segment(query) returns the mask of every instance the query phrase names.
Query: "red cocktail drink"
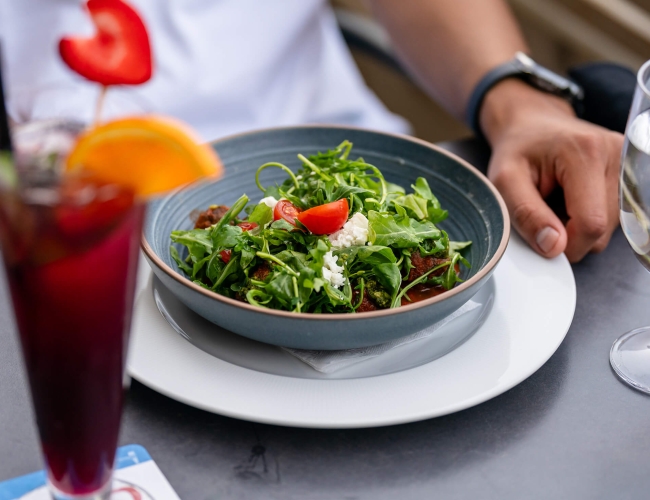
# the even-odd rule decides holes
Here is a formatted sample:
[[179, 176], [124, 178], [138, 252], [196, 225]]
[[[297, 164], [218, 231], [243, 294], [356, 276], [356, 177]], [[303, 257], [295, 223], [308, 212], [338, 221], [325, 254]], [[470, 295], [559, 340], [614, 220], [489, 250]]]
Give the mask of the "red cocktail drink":
[[35, 185], [2, 192], [0, 200], [0, 239], [36, 415], [49, 481], [54, 488], [64, 495], [87, 495], [109, 487], [118, 437], [123, 391], [122, 384], [133, 299], [138, 253], [144, 206], [129, 189], [103, 183], [87, 177], [65, 177], [54, 185]]

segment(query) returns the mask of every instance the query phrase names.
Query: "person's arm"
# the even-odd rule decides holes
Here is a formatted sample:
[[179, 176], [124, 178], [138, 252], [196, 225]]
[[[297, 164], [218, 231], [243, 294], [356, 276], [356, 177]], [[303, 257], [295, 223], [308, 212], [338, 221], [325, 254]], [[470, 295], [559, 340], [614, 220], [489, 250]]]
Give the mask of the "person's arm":
[[[564, 252], [572, 262], [579, 260], [589, 252], [604, 249], [618, 223], [617, 180], [622, 136], [577, 119], [567, 102], [512, 79], [507, 79], [494, 87], [486, 95], [480, 114], [480, 125], [494, 152], [487, 173], [504, 197], [516, 229], [539, 253], [551, 257]], [[516, 51], [527, 51], [527, 46], [504, 0], [411, 0], [400, 2], [393, 0], [370, 0], [374, 13], [390, 33], [399, 56], [422, 86], [454, 115], [462, 119], [469, 96], [481, 77], [494, 67], [513, 58]], [[543, 200], [558, 186], [564, 189], [568, 221], [565, 227]]]

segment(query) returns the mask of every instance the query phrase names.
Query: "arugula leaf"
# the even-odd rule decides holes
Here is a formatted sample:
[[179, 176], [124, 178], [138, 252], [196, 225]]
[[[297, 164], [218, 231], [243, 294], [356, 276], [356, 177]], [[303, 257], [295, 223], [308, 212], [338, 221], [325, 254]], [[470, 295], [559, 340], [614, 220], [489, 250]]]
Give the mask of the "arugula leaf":
[[363, 194], [373, 196], [377, 193], [369, 189], [365, 188], [346, 185], [339, 185], [335, 191], [329, 196], [327, 201], [330, 202], [337, 201], [343, 198], [346, 198], [353, 194]]
[[298, 285], [299, 299], [301, 306], [308, 303], [310, 297], [315, 290], [317, 293], [324, 282], [321, 278], [318, 278], [315, 271], [309, 267], [305, 267], [300, 271], [300, 275], [297, 280]]
[[427, 199], [411, 194], [403, 196], [400, 196], [392, 200], [393, 205], [398, 205], [404, 208], [418, 219], [422, 220], [428, 218], [428, 211], [427, 207], [429, 203]]
[[307, 267], [307, 254], [295, 251], [289, 250], [285, 250], [276, 254], [275, 253], [275, 257], [292, 267], [300, 272]]
[[276, 273], [272, 279], [266, 284], [265, 289], [267, 292], [284, 305], [293, 309], [293, 301], [298, 298], [294, 294], [292, 277], [284, 271], [281, 271]]
[[180, 269], [190, 276], [192, 275], [192, 268], [185, 262], [180, 258], [177, 248], [173, 246], [170, 246], [170, 254], [173, 259], [177, 264]]
[[408, 218], [408, 214], [405, 208], [398, 204], [397, 205], [393, 204], [393, 208], [394, 208], [398, 216], [399, 221], [400, 220]]
[[309, 249], [309, 253], [318, 268], [322, 267], [324, 264], [324, 255], [330, 251], [329, 247], [327, 243], [325, 243], [323, 239], [318, 239], [315, 247]]
[[371, 245], [367, 246], [352, 246], [334, 251], [333, 254], [339, 257], [340, 262], [344, 262], [349, 266], [353, 261], [357, 260], [370, 265], [374, 266], [386, 263], [395, 263], [397, 260], [394, 253], [389, 247], [376, 245]]
[[269, 197], [271, 196], [278, 200], [283, 196], [281, 195], [279, 186], [276, 185], [270, 186], [264, 191], [264, 197]]
[[440, 238], [441, 232], [434, 224], [429, 221], [420, 222], [403, 215], [395, 215], [370, 211], [368, 216], [369, 222], [369, 241], [374, 244], [382, 246], [390, 246], [396, 248], [409, 248], [417, 246], [421, 242], [426, 239], [433, 239]]
[[403, 276], [408, 277], [410, 274], [411, 269], [415, 268], [414, 267], [412, 263], [411, 256], [411, 252], [412, 251], [404, 249], [406, 250], [402, 250], [403, 264], [402, 266]]
[[416, 180], [415, 184], [411, 186], [416, 194], [420, 197], [428, 201], [428, 207], [426, 211], [428, 219], [435, 224], [440, 222], [446, 219], [448, 215], [447, 211], [442, 209], [439, 201], [432, 192], [425, 178], [420, 177]]
[[448, 211], [440, 208], [436, 208], [432, 206], [429, 206], [427, 211], [428, 215], [428, 220], [435, 224], [443, 221], [447, 219], [448, 215]]
[[231, 220], [237, 217], [244, 208], [250, 199], [244, 194], [235, 202], [232, 206], [223, 216], [212, 228], [208, 230], [213, 235], [218, 234], [222, 227], [229, 224]]
[[179, 243], [184, 245], [188, 248], [191, 260], [195, 263], [203, 258], [206, 253], [212, 253], [213, 245], [210, 235], [210, 230], [202, 229], [194, 229], [187, 231], [179, 230], [171, 232], [171, 240], [175, 243]]
[[208, 254], [208, 255], [193, 264], [191, 276], [194, 278], [199, 278], [199, 273], [212, 257], [213, 254]]
[[387, 182], [387, 187], [388, 193], [396, 193], [405, 194], [405, 189], [401, 186], [393, 183]]
[[193, 283], [198, 285], [206, 289], [210, 290], [211, 288], [207, 285], [201, 281], [199, 280], [192, 280]]
[[217, 232], [212, 234], [212, 239], [215, 249], [234, 248], [237, 244], [241, 242], [243, 232], [241, 227], [228, 225], [224, 226]]
[[225, 266], [225, 264], [221, 258], [219, 253], [214, 252], [211, 257], [207, 264], [206, 275], [210, 281], [214, 283], [218, 278], [221, 274]]
[[284, 219], [278, 219], [271, 224], [271, 229], [275, 229], [282, 230], [289, 232], [290, 232], [296, 229], [295, 226], [294, 226]]
[[324, 285], [325, 281], [317, 276], [313, 270], [309, 269], [310, 274], [303, 277], [303, 273], [301, 271], [301, 286], [310, 289], [314, 290], [316, 292], [320, 292], [320, 290]]
[[471, 268], [471, 265], [467, 259], [460, 254], [460, 251], [466, 249], [473, 243], [470, 241], [459, 242], [455, 241], [450, 241], [449, 244], [449, 256], [453, 258], [459, 256], [458, 261], [462, 264], [468, 268]]
[[335, 287], [331, 286], [329, 282], [324, 282], [323, 288], [328, 297], [333, 305], [351, 305], [349, 301], [348, 297]]
[[438, 277], [434, 278], [436, 284], [443, 286], [447, 291], [454, 287], [455, 284], [459, 282], [463, 282], [455, 271], [455, 267], [458, 261], [462, 258], [460, 254], [456, 253], [453, 257], [450, 264], [442, 275]]
[[410, 226], [413, 231], [421, 241], [427, 239], [437, 239], [441, 237], [442, 233], [433, 223], [429, 221], [425, 221], [421, 222], [411, 219], [410, 220]]
[[239, 268], [239, 255], [234, 255], [236, 256], [232, 256], [230, 260], [221, 273], [217, 280], [214, 284], [213, 289], [215, 289], [221, 285], [227, 277], [236, 272]]
[[255, 258], [256, 254], [255, 250], [251, 248], [247, 245], [243, 245], [241, 251], [241, 255], [240, 264], [242, 269], [247, 269]]
[[426, 179], [422, 177], [417, 177], [415, 184], [410, 185], [417, 195], [427, 200], [433, 201], [435, 205], [439, 208], [440, 206], [439, 202], [432, 192], [430, 188]]
[[273, 220], [273, 211], [270, 207], [263, 203], [260, 203], [254, 207], [248, 218], [249, 221], [256, 223], [261, 227], [265, 226], [265, 225]]
[[171, 236], [172, 241], [183, 244], [187, 246], [195, 244], [204, 247], [205, 251], [211, 251], [213, 246], [209, 231], [205, 229], [193, 229], [188, 231], [180, 230], [172, 231]]
[[441, 231], [442, 235], [439, 239], [431, 240], [426, 240], [419, 245], [419, 249], [420, 253], [423, 257], [432, 255], [437, 257], [442, 258], [449, 256], [449, 241], [447, 233], [445, 231]]
[[472, 243], [472, 241], [466, 241], [462, 242], [454, 241], [450, 241], [449, 244], [449, 248], [450, 252], [454, 253], [469, 247]]
[[395, 263], [384, 263], [373, 267], [375, 275], [378, 281], [391, 295], [397, 291], [401, 285], [402, 279], [399, 268]]
[[[406, 226], [397, 221], [397, 217], [391, 214], [381, 214], [375, 211], [370, 211], [368, 215], [369, 222], [368, 239], [371, 243], [381, 246], [410, 247], [414, 246], [418, 243], [408, 225]], [[400, 217], [402, 221], [405, 219]]]

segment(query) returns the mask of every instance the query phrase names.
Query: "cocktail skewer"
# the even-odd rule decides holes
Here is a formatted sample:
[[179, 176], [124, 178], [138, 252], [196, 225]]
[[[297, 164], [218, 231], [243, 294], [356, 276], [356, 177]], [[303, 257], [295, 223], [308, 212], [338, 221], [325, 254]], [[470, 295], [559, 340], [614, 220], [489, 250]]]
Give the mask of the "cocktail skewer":
[[11, 153], [12, 150], [11, 145], [11, 141], [9, 127], [9, 121], [6, 109], [3, 87], [2, 66], [2, 48], [0, 45], [0, 151]]
[[18, 178], [13, 160], [11, 140], [8, 115], [6, 109], [3, 86], [2, 63], [2, 48], [0, 45], [0, 186], [4, 185], [8, 187], [13, 187], [16, 185]]

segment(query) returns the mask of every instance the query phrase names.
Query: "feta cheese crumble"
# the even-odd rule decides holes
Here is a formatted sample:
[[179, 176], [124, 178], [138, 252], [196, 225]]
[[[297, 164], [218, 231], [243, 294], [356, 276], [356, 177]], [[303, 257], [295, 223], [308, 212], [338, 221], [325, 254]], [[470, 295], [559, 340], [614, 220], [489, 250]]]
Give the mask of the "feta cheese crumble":
[[259, 201], [259, 204], [263, 204], [262, 203], [266, 205], [273, 210], [274, 210], [278, 202], [273, 196], [269, 196], [264, 198]]
[[323, 279], [329, 282], [333, 286], [337, 288], [343, 286], [345, 282], [345, 277], [342, 275], [344, 268], [336, 264], [338, 257], [332, 255], [331, 250], [324, 255], [324, 265], [322, 268]]
[[368, 220], [362, 213], [357, 212], [345, 223], [342, 229], [328, 236], [333, 248], [346, 248], [352, 246], [358, 246], [365, 245], [368, 240]]

